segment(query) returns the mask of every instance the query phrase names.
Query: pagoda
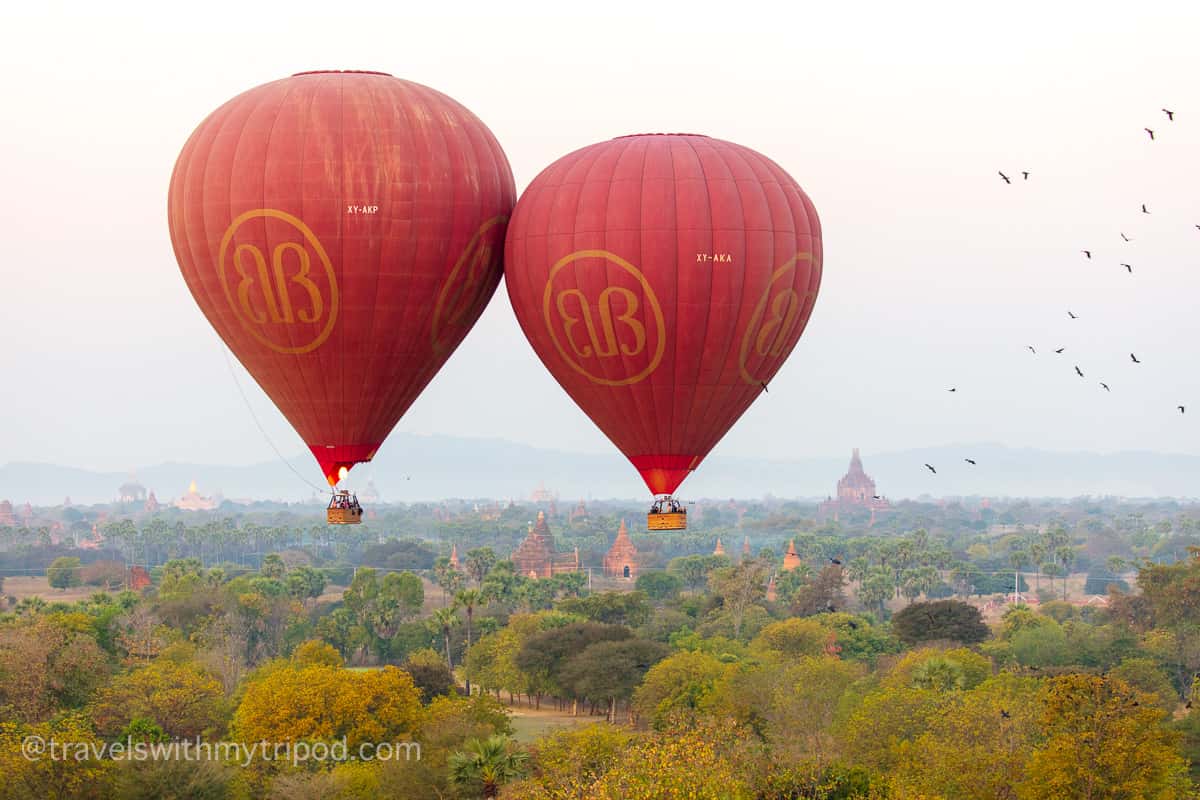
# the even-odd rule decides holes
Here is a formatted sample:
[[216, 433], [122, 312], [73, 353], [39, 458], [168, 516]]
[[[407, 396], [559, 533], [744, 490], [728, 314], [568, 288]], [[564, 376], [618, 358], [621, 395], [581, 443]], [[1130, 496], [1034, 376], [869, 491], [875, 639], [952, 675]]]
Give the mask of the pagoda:
[[154, 492], [150, 491], [144, 504], [144, 511], [148, 513], [154, 513], [160, 510], [160, 506]]
[[539, 511], [536, 523], [529, 526], [527, 535], [510, 557], [516, 573], [533, 578], [548, 578], [554, 575], [579, 571], [579, 561], [578, 548], [573, 554], [555, 553], [553, 536], [549, 528], [544, 511]]
[[637, 578], [637, 569], [638, 553], [629, 536], [625, 520], [622, 519], [615, 541], [603, 560], [604, 571], [606, 576], [630, 579]]
[[721, 556], [726, 555], [726, 552], [721, 541], [720, 537], [718, 537], [716, 543], [712, 556]]
[[11, 502], [6, 499], [0, 502], [0, 526], [15, 527], [16, 521]]
[[451, 553], [448, 560], [448, 566], [455, 571], [461, 571], [461, 566], [457, 552], [457, 548], [456, 544], [453, 544]]
[[820, 504], [817, 514], [822, 518], [831, 516], [834, 520], [838, 519], [840, 513], [861, 510], [870, 511], [870, 524], [874, 524], [877, 513], [889, 511], [891, 506], [885, 498], [877, 494], [875, 481], [864, 470], [858, 448], [854, 447], [848, 471], [837, 483], [837, 497], [827, 497], [826, 501]]
[[766, 601], [773, 603], [777, 601], [777, 591], [775, 575], [773, 572], [768, 582], [766, 590]]
[[790, 572], [800, 566], [802, 562], [796, 550], [794, 540], [789, 540], [789, 544], [785, 554], [783, 563], [782, 570]]
[[746, 535], [742, 547], [742, 560], [748, 560], [751, 555], [751, 549], [749, 539]]

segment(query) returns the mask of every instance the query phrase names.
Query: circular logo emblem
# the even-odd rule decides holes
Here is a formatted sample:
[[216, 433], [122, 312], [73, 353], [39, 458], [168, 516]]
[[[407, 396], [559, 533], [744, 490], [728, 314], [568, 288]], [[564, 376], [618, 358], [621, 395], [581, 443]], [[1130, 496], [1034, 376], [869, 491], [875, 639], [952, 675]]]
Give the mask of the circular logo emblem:
[[[339, 297], [335, 273], [325, 249], [310, 228], [299, 218], [277, 209], [254, 209], [236, 217], [223, 235], [219, 248], [218, 273], [227, 301], [245, 328], [263, 345], [277, 352], [289, 354], [302, 354], [316, 349], [329, 337], [337, 318]], [[251, 220], [264, 220], [260, 224], [242, 229]], [[274, 243], [268, 254], [262, 245], [266, 242]]]
[[494, 286], [492, 279], [495, 264], [502, 256], [505, 227], [508, 217], [502, 214], [485, 221], [467, 244], [439, 291], [434, 310], [431, 331], [431, 340], [434, 353], [440, 355], [449, 350], [459, 329], [469, 326], [479, 314], [490, 297], [489, 287]]
[[[664, 318], [656, 295], [642, 272], [630, 262], [606, 250], [581, 250], [563, 257], [551, 267], [543, 297], [544, 321], [557, 351], [570, 367], [598, 385], [619, 386], [637, 383], [652, 373], [662, 360], [666, 341]], [[610, 265], [619, 268], [620, 272], [611, 274]]]
[[794, 287], [795, 274], [798, 263], [802, 261], [813, 262], [813, 253], [803, 251], [774, 271], [767, 287], [755, 308], [742, 340], [739, 357], [739, 369], [744, 382], [759, 385], [771, 377], [781, 361], [791, 351], [807, 317], [804, 311], [816, 297], [816, 290], [809, 290], [802, 297]]

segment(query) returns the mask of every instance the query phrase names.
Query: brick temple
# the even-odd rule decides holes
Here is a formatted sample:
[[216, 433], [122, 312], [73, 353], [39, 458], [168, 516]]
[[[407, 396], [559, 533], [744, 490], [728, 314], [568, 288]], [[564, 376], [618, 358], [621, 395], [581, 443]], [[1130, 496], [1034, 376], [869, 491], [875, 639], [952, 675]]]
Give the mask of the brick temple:
[[830, 497], [818, 507], [818, 515], [823, 518], [831, 517], [835, 520], [839, 519], [839, 514], [857, 511], [870, 511], [870, 524], [874, 524], [877, 513], [889, 511], [891, 506], [886, 499], [878, 494], [874, 480], [865, 473], [858, 448], [854, 447], [848, 471], [837, 483], [837, 497]]
[[544, 512], [539, 511], [536, 523], [529, 526], [528, 533], [511, 556], [515, 572], [533, 578], [548, 578], [554, 575], [579, 571], [579, 556], [577, 547], [573, 553], [556, 553], [553, 535], [549, 528]]
[[625, 521], [622, 519], [615, 541], [603, 560], [604, 575], [611, 577], [633, 579], [637, 577], [638, 551], [630, 539]]

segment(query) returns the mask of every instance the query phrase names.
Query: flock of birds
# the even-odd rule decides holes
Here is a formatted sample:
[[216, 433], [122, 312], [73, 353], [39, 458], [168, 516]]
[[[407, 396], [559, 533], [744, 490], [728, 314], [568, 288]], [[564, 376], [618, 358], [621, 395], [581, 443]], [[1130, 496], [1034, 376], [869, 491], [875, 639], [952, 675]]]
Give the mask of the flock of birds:
[[[1168, 124], [1174, 121], [1175, 111], [1166, 108], [1162, 108]], [[1004, 171], [999, 170], [998, 175], [1006, 185], [1012, 185], [1013, 181]], [[1119, 261], [1119, 266], [1125, 268], [1128, 274], [1133, 275], [1133, 266], [1129, 263]], [[1143, 128], [1152, 142], [1156, 140], [1155, 130], [1149, 127]], [[1079, 378], [1086, 378], [1085, 374], [1077, 363], [1073, 368]], [[1081, 252], [1087, 260], [1092, 260], [1092, 250], [1082, 248]], [[1141, 214], [1152, 214], [1147, 203], [1141, 203]], [[1105, 381], [1098, 381], [1099, 386], [1106, 392], [1112, 392], [1110, 387]], [[1123, 242], [1129, 243], [1134, 240], [1121, 230], [1120, 235]], [[1132, 364], [1140, 364], [1143, 362], [1133, 353], [1129, 353]], [[933, 474], [937, 474], [937, 468], [926, 462], [923, 466]], [[1020, 172], [1023, 181], [1028, 181], [1031, 173], [1028, 169]], [[1072, 310], [1067, 309], [1067, 317], [1072, 320], [1080, 319]], [[1185, 404], [1180, 404], [1175, 407], [1181, 415], [1187, 411]], [[973, 458], [963, 458], [964, 462], [973, 466], [977, 463]], [[1065, 352], [1066, 347], [1058, 347], [1053, 352], [1060, 355]], [[1027, 349], [1036, 356], [1037, 350], [1033, 345], [1026, 345]], [[951, 393], [957, 392], [957, 387], [950, 387], [947, 391]], [[1200, 223], [1194, 226], [1200, 231]]]

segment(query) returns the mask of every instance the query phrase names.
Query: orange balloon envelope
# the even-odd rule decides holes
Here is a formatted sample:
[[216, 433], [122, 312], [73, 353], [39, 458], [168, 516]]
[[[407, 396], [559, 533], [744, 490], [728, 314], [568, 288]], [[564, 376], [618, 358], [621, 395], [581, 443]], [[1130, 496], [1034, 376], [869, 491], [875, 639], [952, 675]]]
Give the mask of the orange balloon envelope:
[[186, 143], [174, 168], [169, 191], [169, 226], [177, 260], [190, 291], [217, 332], [307, 443], [332, 486], [356, 463], [370, 460], [387, 435], [471, 328], [495, 291], [502, 271], [502, 242], [516, 195], [510, 168], [497, 140], [478, 118], [452, 99], [425, 86], [373, 72], [311, 72], [268, 83], [236, 96], [205, 119]]
[[506, 286], [520, 325], [541, 360], [580, 407], [633, 463], [653, 494], [671, 494], [764, 390], [800, 338], [817, 298], [822, 262], [820, 226], [814, 207], [799, 185], [778, 165], [747, 147], [703, 136], [667, 134], [623, 137], [583, 148], [556, 161], [535, 178], [517, 203], [506, 241]]

